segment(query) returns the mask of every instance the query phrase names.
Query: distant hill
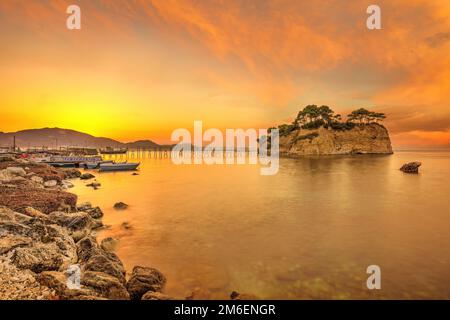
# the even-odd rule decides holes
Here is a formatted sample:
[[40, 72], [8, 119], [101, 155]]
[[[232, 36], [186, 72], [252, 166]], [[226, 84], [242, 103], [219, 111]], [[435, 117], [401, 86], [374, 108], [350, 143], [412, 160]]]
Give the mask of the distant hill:
[[123, 143], [109, 138], [97, 137], [84, 133], [73, 130], [57, 128], [44, 128], [42, 129], [37, 129], [25, 130], [9, 133], [4, 133], [0, 132], [0, 147], [9, 147], [13, 145], [13, 137], [16, 136], [16, 145], [23, 148], [32, 147], [47, 147], [54, 148], [55, 146], [74, 147], [99, 148], [111, 147], [114, 148], [164, 148], [170, 146], [160, 145], [150, 140], [144, 140], [128, 143]]
[[131, 148], [159, 148], [160, 146], [160, 145], [150, 140], [141, 140], [133, 142], [129, 143], [126, 143], [126, 147]]

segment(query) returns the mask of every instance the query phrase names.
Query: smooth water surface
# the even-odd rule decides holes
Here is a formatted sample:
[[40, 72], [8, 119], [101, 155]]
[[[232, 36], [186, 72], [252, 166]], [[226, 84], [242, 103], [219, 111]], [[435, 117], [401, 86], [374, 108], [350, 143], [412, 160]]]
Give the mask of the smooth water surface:
[[[156, 267], [168, 276], [167, 293], [182, 298], [193, 295], [197, 298], [227, 298], [232, 291], [253, 294], [261, 298], [285, 299], [408, 298], [450, 298], [450, 152], [398, 152], [391, 156], [342, 156], [281, 159], [279, 174], [272, 176], [261, 176], [258, 165], [227, 166], [188, 165], [176, 166], [168, 159], [153, 158], [139, 159], [142, 163], [137, 176], [129, 172], [111, 173], [94, 173], [103, 186], [95, 191], [78, 181], [74, 190], [79, 196], [79, 202], [90, 201], [105, 211], [104, 223], [111, 227], [100, 233], [99, 238], [113, 236], [120, 240], [117, 251], [130, 272], [135, 264]], [[366, 268], [374, 263], [382, 269], [382, 290], [369, 291], [366, 286]], [[423, 164], [419, 175], [407, 175], [398, 170], [402, 163], [421, 160]], [[130, 205], [127, 211], [115, 211], [112, 206], [120, 200]], [[131, 229], [123, 228], [123, 222], [129, 222]]]

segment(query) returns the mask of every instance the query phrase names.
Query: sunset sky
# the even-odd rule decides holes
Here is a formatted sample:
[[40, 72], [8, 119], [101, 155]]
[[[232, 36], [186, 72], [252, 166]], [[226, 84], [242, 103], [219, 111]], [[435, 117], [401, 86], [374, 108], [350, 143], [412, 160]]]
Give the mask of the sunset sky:
[[[293, 0], [138, 0], [121, 1], [100, 0], [0, 0], [0, 131], [7, 132], [40, 127], [63, 127], [126, 141], [149, 138], [159, 142], [168, 142], [173, 129], [184, 127], [191, 128], [194, 120], [203, 120], [205, 127], [226, 128], [264, 128], [292, 120], [300, 108], [308, 104], [328, 105], [344, 115], [354, 108], [364, 107], [388, 114], [386, 123], [395, 148], [422, 146], [450, 146], [450, 1], [436, 0], [357, 0], [353, 1], [333, 0], [309, 1]], [[66, 7], [71, 4], [79, 4], [82, 11], [82, 31], [71, 31], [66, 28]], [[382, 8], [382, 30], [369, 31], [366, 27], [366, 8], [374, 2]]]

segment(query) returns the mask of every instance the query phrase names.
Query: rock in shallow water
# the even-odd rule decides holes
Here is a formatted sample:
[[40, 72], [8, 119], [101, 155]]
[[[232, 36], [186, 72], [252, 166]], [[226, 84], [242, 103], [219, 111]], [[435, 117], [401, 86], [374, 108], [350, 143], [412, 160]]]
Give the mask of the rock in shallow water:
[[82, 175], [80, 171], [76, 169], [72, 168], [68, 168], [66, 169], [62, 169], [62, 170], [64, 174], [66, 179], [71, 179], [78, 178]]
[[122, 263], [116, 254], [109, 252], [105, 251], [101, 248], [98, 245], [94, 238], [90, 237], [86, 237], [77, 243], [77, 252], [79, 260], [82, 266], [82, 271], [100, 271], [108, 274], [112, 276], [117, 278], [121, 283], [125, 284], [125, 273], [126, 275], [125, 269]]
[[143, 295], [141, 300], [161, 300], [159, 301], [166, 300], [175, 300], [175, 299], [162, 293], [158, 292], [149, 291]]
[[110, 237], [106, 238], [101, 241], [101, 248], [106, 251], [109, 252], [114, 252], [119, 241], [117, 239]]
[[80, 178], [82, 180], [87, 180], [94, 179], [95, 177], [95, 176], [89, 173], [85, 173], [81, 175]]
[[126, 204], [122, 202], [119, 202], [114, 205], [114, 209], [119, 210], [124, 210], [128, 208], [129, 206]]
[[140, 300], [144, 294], [148, 293], [149, 291], [154, 292], [161, 292], [165, 285], [167, 280], [165, 276], [158, 270], [153, 268], [136, 266], [133, 270], [132, 274], [127, 284], [127, 289], [130, 295], [131, 299], [136, 300]]
[[97, 189], [100, 187], [101, 187], [101, 183], [100, 183], [96, 181], [95, 181], [91, 183], [86, 185], [87, 187], [91, 187], [96, 190]]
[[116, 278], [110, 275], [100, 272], [96, 272], [88, 271], [82, 273], [81, 283], [85, 286], [92, 288], [99, 293], [104, 297], [108, 299], [115, 300], [129, 300], [130, 296], [129, 294], [121, 282]]
[[87, 202], [78, 206], [77, 209], [78, 211], [82, 211], [87, 213], [94, 219], [99, 219], [103, 217], [103, 213], [101, 209], [98, 207], [92, 207], [92, 204], [88, 202]]
[[419, 171], [419, 167], [423, 164], [420, 162], [413, 162], [405, 164], [399, 169], [402, 171], [406, 173], [418, 173]]

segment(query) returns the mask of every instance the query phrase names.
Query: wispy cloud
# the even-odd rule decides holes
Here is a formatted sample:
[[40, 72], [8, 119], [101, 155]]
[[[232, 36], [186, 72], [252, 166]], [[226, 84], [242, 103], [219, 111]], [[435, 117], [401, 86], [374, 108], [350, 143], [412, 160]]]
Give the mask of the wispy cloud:
[[[121, 82], [125, 79], [135, 95], [142, 95], [142, 101], [148, 98], [149, 91], [154, 90], [152, 97], [178, 110], [177, 102], [173, 96], [163, 96], [162, 92], [170, 92], [169, 88], [182, 88], [186, 105], [202, 104], [193, 111], [197, 114], [206, 108], [216, 108], [216, 117], [222, 119], [227, 102], [237, 108], [260, 108], [257, 121], [266, 123], [284, 119], [295, 112], [304, 102], [335, 103], [340, 112], [359, 106], [379, 108], [389, 114], [388, 124], [396, 134], [418, 131], [448, 133], [450, 94], [450, 4], [440, 0], [419, 0], [377, 1], [382, 9], [383, 27], [382, 31], [369, 31], [365, 28], [366, 10], [371, 1], [351, 1], [333, 0], [313, 1], [269, 0], [198, 1], [192, 0], [135, 0], [129, 1], [79, 0], [83, 15], [83, 31], [69, 34], [65, 28], [65, 9], [72, 0], [0, 1], [0, 35], [2, 50], [0, 57], [10, 63], [23, 64], [29, 61], [24, 53], [26, 49], [35, 50], [42, 64], [70, 70], [81, 69], [104, 75]], [[171, 114], [158, 113], [161, 124]], [[208, 99], [209, 96], [222, 96], [228, 99]], [[446, 134], [442, 134], [442, 143], [448, 143]], [[435, 141], [440, 134], [433, 134], [430, 139]], [[19, 39], [19, 46], [13, 47], [13, 41]], [[54, 53], [46, 52], [41, 42]], [[212, 111], [208, 111], [209, 117], [214, 118]], [[137, 108], [145, 108], [143, 101]]]

